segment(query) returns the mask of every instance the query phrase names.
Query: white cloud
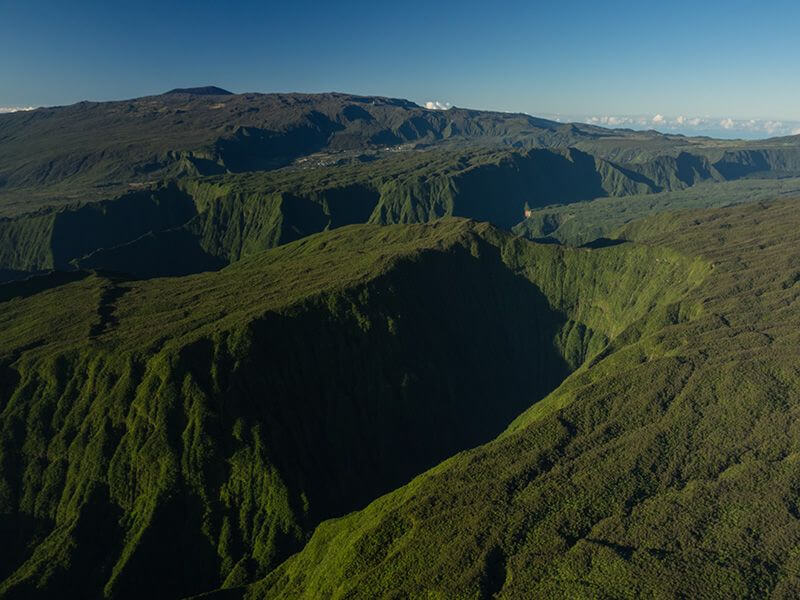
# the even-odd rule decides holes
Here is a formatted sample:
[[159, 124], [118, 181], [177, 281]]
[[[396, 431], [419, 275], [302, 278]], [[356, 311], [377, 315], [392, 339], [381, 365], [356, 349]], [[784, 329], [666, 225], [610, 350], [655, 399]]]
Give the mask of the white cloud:
[[583, 119], [586, 122], [592, 124], [610, 127], [618, 127], [630, 125], [636, 123], [636, 119], [634, 117], [624, 116], [609, 116], [594, 116]]
[[30, 106], [26, 107], [4, 107], [0, 106], [0, 114], [17, 112], [22, 111], [28, 111], [33, 110], [37, 107]]
[[425, 104], [425, 108], [433, 110], [446, 110], [452, 108], [452, 104], [449, 102], [441, 102], [437, 100], [432, 101], [427, 101]]
[[668, 133], [680, 133], [686, 135], [704, 135], [728, 137], [762, 138], [791, 135], [800, 135], [800, 120], [754, 119], [756, 118], [738, 119], [728, 117], [694, 116], [685, 113], [674, 117], [658, 113], [654, 115], [651, 113], [634, 115], [557, 115], [560, 122], [579, 122], [611, 128], [626, 127], [636, 129], [656, 128], [660, 131]]

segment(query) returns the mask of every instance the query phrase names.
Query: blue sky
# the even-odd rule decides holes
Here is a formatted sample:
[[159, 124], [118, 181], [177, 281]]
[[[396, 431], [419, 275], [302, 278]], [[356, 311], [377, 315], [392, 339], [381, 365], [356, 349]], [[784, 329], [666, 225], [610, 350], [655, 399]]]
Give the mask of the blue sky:
[[763, 123], [780, 123], [785, 131], [800, 126], [800, 37], [795, 31], [800, 15], [798, 2], [711, 2], [478, 2], [249, 2], [40, 2], [0, 0], [0, 107], [66, 104], [82, 100], [120, 99], [161, 92], [174, 87], [213, 84], [237, 91], [342, 91], [403, 97], [411, 100], [570, 118], [628, 121], [626, 126], [691, 129], [687, 122], [704, 119], [703, 127], [733, 134], [752, 119], [759, 134]]

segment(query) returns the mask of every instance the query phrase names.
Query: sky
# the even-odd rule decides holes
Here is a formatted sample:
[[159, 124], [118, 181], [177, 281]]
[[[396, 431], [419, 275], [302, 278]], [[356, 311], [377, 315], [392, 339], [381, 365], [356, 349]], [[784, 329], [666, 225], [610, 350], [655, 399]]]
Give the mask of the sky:
[[795, 30], [800, 18], [800, 3], [783, 1], [629, 2], [606, 1], [450, 2], [443, 0], [420, 2], [320, 2], [293, 1], [189, 2], [140, 0], [135, 3], [120, 2], [0, 0], [0, 110], [136, 97], [194, 85], [217, 85], [235, 92], [338, 91], [407, 98], [418, 103], [520, 112], [564, 120], [580, 120], [604, 125], [689, 133], [714, 133], [726, 137], [762, 137], [800, 132], [800, 37]]

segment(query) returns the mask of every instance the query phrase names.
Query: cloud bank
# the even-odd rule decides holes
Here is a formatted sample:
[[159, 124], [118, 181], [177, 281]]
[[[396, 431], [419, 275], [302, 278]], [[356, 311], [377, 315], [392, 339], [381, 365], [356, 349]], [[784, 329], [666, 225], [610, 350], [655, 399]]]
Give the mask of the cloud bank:
[[22, 111], [28, 111], [33, 110], [37, 107], [30, 106], [26, 107], [4, 107], [0, 106], [0, 114], [10, 113]]
[[427, 101], [425, 104], [425, 108], [433, 110], [446, 110], [452, 108], [452, 104], [449, 102], [441, 102], [437, 100], [432, 101]]
[[627, 128], [643, 130], [653, 129], [666, 133], [678, 133], [686, 135], [708, 135], [722, 137], [762, 138], [795, 135], [800, 135], [800, 121], [765, 119], [737, 119], [729, 117], [695, 116], [684, 115], [666, 116], [660, 113], [647, 115], [545, 115], [549, 118], [562, 122], [581, 122], [611, 128]]

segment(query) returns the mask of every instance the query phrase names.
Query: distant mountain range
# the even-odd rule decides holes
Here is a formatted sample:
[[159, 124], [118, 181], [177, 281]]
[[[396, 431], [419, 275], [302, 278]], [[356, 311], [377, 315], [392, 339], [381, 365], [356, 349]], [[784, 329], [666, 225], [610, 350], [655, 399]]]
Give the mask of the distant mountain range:
[[97, 103], [83, 102], [71, 106], [46, 108], [0, 116], [0, 194], [55, 201], [91, 199], [124, 189], [129, 185], [187, 174], [211, 174], [225, 172], [261, 171], [287, 166], [298, 158], [319, 152], [351, 152], [376, 151], [406, 144], [429, 145], [444, 141], [472, 141], [481, 139], [507, 145], [524, 140], [530, 145], [566, 146], [578, 136], [599, 134], [600, 130], [577, 128], [527, 116], [456, 109], [444, 112], [425, 109], [405, 100], [337, 94], [230, 94], [216, 87], [171, 90], [166, 94], [125, 101]]
[[419, 148], [485, 145], [512, 148], [565, 148], [571, 146], [612, 158], [631, 146], [662, 152], [708, 147], [708, 142], [649, 132], [611, 130], [589, 125], [559, 123], [522, 114], [501, 113], [454, 108], [446, 111], [428, 110], [406, 100], [339, 94], [234, 94], [213, 86], [172, 90], [162, 95], [115, 102], [82, 102], [71, 106], [44, 108], [0, 116], [0, 210], [7, 212], [37, 205], [97, 199], [155, 180], [182, 176], [269, 170], [290, 165], [296, 160], [318, 153], [341, 155]]
[[164, 95], [179, 94], [184, 95], [204, 96], [202, 95], [220, 96], [233, 95], [233, 93], [224, 89], [214, 86], [202, 86], [204, 87], [181, 88], [175, 88], [165, 93]]
[[758, 139], [798, 135], [800, 131], [800, 121], [783, 119], [753, 118], [740, 118], [684, 115], [670, 116], [652, 113], [648, 115], [541, 115], [560, 122], [573, 121], [608, 127], [629, 127], [637, 129], [656, 129], [661, 132], [691, 136], [707, 136], [728, 139]]
[[[0, 280], [52, 269], [95, 268], [146, 276], [183, 274], [218, 268], [241, 257], [319, 231], [353, 223], [414, 223], [450, 215], [485, 220], [508, 230], [525, 219], [525, 211], [605, 197], [620, 197], [682, 190], [700, 182], [733, 181], [748, 177], [783, 177], [800, 174], [800, 144], [793, 138], [744, 143], [561, 123], [522, 115], [452, 108], [446, 111], [428, 110], [406, 100], [339, 94], [236, 94], [212, 86], [172, 90], [162, 95], [117, 102], [79, 104], [0, 116], [0, 215]], [[550, 231], [547, 225], [526, 228], [531, 237], [546, 237]], [[174, 258], [168, 262], [156, 260], [168, 247]]]

